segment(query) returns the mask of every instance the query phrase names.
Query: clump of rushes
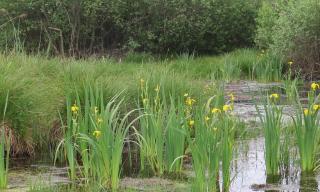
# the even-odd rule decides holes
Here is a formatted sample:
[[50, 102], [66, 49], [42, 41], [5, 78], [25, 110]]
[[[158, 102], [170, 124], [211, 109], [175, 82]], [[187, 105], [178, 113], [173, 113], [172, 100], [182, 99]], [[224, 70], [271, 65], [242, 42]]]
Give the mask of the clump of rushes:
[[8, 102], [9, 93], [7, 93], [7, 96], [5, 101], [5, 105], [3, 111], [3, 117], [2, 121], [0, 125], [0, 150], [0, 189], [4, 189], [7, 188], [8, 180], [9, 163], [10, 149], [11, 144], [10, 141], [11, 136], [11, 132], [10, 130], [6, 130], [5, 127], [4, 123], [5, 121], [5, 116], [7, 108]]
[[140, 147], [140, 157], [141, 171], [144, 172], [146, 167], [151, 168], [153, 172], [158, 175], [162, 175], [164, 172], [164, 158], [163, 154], [164, 148], [164, 130], [165, 115], [163, 103], [161, 103], [160, 96], [160, 84], [153, 90], [149, 90], [148, 83], [141, 79], [140, 78], [141, 99], [143, 107], [140, 111], [140, 115], [145, 114], [147, 115], [140, 119], [140, 131], [136, 133], [139, 135], [138, 140]]
[[265, 160], [267, 175], [277, 175], [279, 174], [280, 158], [280, 136], [282, 119], [282, 115], [283, 107], [278, 106], [277, 103], [278, 102], [280, 98], [279, 94], [275, 93], [274, 93], [269, 96], [267, 100], [267, 104], [264, 105], [264, 114], [261, 114], [260, 111], [256, 105], [256, 107], [262, 124], [264, 129], [265, 145]]
[[235, 138], [235, 129], [237, 124], [236, 119], [230, 112], [234, 109], [234, 97], [231, 93], [230, 98], [230, 104], [225, 104], [223, 107], [224, 116], [223, 114], [221, 118], [222, 135], [221, 139], [222, 145], [222, 163], [223, 187], [223, 191], [229, 191], [230, 183], [231, 182], [230, 175], [230, 168], [233, 155], [234, 144]]
[[196, 174], [193, 184], [193, 191], [219, 191], [219, 162], [222, 162], [222, 175], [223, 191], [228, 191], [230, 184], [230, 165], [232, 160], [234, 144], [236, 120], [231, 113], [234, 107], [233, 102], [235, 98], [233, 94], [231, 94], [228, 102], [224, 104], [224, 95], [223, 91], [219, 91], [217, 95], [209, 99], [203, 109], [199, 109], [194, 113], [195, 125], [189, 129], [189, 135], [188, 139], [191, 151], [193, 163], [193, 168]]
[[184, 107], [183, 102], [179, 100], [175, 102], [173, 96], [170, 99], [170, 105], [168, 113], [167, 122], [165, 133], [165, 167], [167, 172], [178, 173], [182, 172], [183, 159], [185, 150], [186, 138], [187, 133], [186, 132], [186, 128], [187, 126], [185, 120], [184, 111]]
[[[214, 118], [213, 115], [209, 117], [207, 113], [199, 109], [194, 115], [195, 123], [192, 127], [189, 127], [189, 134], [188, 141], [192, 157], [192, 166], [195, 172], [195, 176], [192, 187], [193, 191], [217, 191], [218, 187], [218, 181], [220, 149], [220, 141], [221, 129], [216, 122], [217, 118]], [[215, 116], [220, 116], [220, 114], [215, 114]]]
[[[73, 97], [68, 97], [67, 102], [67, 123], [64, 130], [64, 138], [58, 146], [56, 153], [56, 158], [61, 146], [64, 146], [64, 150], [69, 168], [70, 178], [74, 180], [80, 177], [84, 177], [87, 184], [96, 184], [104, 188], [115, 190], [119, 189], [120, 169], [122, 161], [122, 154], [127, 135], [129, 128], [141, 117], [139, 116], [132, 121], [128, 121], [128, 117], [137, 110], [133, 110], [123, 115], [120, 112], [120, 107], [123, 102], [123, 99], [119, 99], [120, 95], [119, 93], [106, 103], [102, 90], [96, 87], [93, 89], [89, 86], [85, 88], [85, 98], [82, 102], [77, 94], [74, 104], [72, 104], [71, 101]], [[80, 167], [76, 157], [80, 157], [81, 163], [83, 168]]]
[[298, 94], [297, 89], [298, 82], [298, 78], [294, 77], [296, 78], [292, 79], [292, 66], [294, 62], [291, 60], [289, 60], [288, 63], [288, 74], [285, 76], [284, 81], [284, 86], [287, 98], [289, 102], [293, 102], [295, 101]]
[[[140, 147], [140, 156], [141, 172], [145, 172], [147, 168], [151, 168], [152, 172], [157, 175], [161, 175], [165, 172], [181, 172], [186, 138], [186, 134], [185, 127], [187, 126], [185, 122], [183, 102], [179, 99], [175, 101], [176, 96], [171, 95], [169, 103], [167, 102], [160, 84], [156, 85], [154, 89], [149, 89], [149, 84], [142, 79], [140, 81], [140, 97], [143, 107], [140, 111], [141, 115], [145, 114], [145, 116], [140, 119], [140, 131], [136, 130]], [[193, 100], [188, 100], [189, 104], [193, 104]], [[190, 121], [190, 122], [192, 126], [192, 121]]]
[[318, 159], [317, 161], [316, 157], [319, 150], [320, 135], [319, 126], [319, 121], [318, 112], [320, 108], [318, 96], [316, 96], [316, 92], [320, 87], [318, 83], [311, 83], [311, 89], [308, 93], [308, 103], [305, 109], [299, 102], [297, 106], [296, 118], [293, 119], [295, 127], [298, 146], [300, 157], [300, 164], [302, 171], [309, 172], [314, 171], [317, 166]]

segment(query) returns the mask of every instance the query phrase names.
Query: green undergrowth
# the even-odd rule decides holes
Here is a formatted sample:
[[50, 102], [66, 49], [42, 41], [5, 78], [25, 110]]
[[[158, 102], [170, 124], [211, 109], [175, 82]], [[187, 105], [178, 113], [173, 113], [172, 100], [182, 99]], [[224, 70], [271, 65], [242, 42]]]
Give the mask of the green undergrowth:
[[[69, 94], [75, 94], [76, 89], [80, 98], [84, 98], [84, 93], [81, 89], [85, 82], [99, 83], [106, 98], [110, 98], [121, 91], [125, 91], [123, 110], [131, 109], [137, 106], [137, 98], [140, 79], [143, 78], [149, 82], [150, 87], [155, 87], [159, 81], [168, 99], [173, 94], [182, 96], [186, 91], [191, 94], [199, 101], [213, 94], [211, 90], [207, 88], [211, 81], [218, 80], [229, 81], [243, 79], [265, 81], [279, 81], [281, 74], [281, 65], [277, 57], [251, 49], [241, 49], [234, 52], [218, 56], [204, 56], [198, 57], [184, 54], [179, 56], [162, 58], [156, 58], [147, 54], [132, 54], [121, 60], [106, 58], [90, 58], [77, 60], [70, 58], [49, 58], [37, 55], [27, 55], [22, 53], [0, 54], [0, 98], [5, 98], [6, 90], [10, 90], [9, 101], [10, 108], [6, 115], [6, 123], [14, 130], [14, 134], [22, 143], [12, 150], [31, 154], [38, 150], [48, 149], [49, 144], [56, 143], [57, 139], [61, 134], [58, 130], [60, 121], [59, 114], [65, 107], [65, 97]], [[43, 149], [33, 148], [41, 145]]]

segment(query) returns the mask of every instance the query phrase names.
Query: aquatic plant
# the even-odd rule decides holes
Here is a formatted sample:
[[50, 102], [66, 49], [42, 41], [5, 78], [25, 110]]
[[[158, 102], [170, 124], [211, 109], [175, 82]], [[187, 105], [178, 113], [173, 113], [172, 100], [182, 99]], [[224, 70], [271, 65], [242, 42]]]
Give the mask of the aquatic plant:
[[280, 137], [282, 118], [282, 113], [283, 107], [277, 106], [277, 102], [280, 98], [280, 94], [274, 93], [267, 98], [267, 102], [264, 106], [264, 112], [262, 115], [256, 104], [256, 108], [261, 122], [263, 126], [264, 131], [265, 143], [265, 160], [267, 175], [279, 175], [280, 157]]
[[[90, 85], [85, 87], [85, 97], [83, 102], [77, 95], [74, 104], [70, 102], [74, 97], [70, 96], [67, 100], [67, 124], [64, 133], [64, 137], [57, 149], [57, 153], [63, 144], [69, 169], [71, 179], [75, 179], [79, 176], [85, 178], [88, 184], [96, 183], [100, 186], [108, 189], [117, 190], [119, 186], [120, 173], [120, 169], [122, 162], [122, 152], [126, 141], [128, 130], [140, 117], [139, 116], [130, 121], [127, 119], [137, 110], [132, 110], [123, 115], [121, 114], [120, 107], [125, 99], [119, 99], [121, 93], [117, 94], [106, 103], [105, 102], [105, 98], [101, 89], [97, 86], [91, 87]], [[80, 167], [76, 157], [80, 157], [83, 168]]]
[[0, 125], [0, 171], [0, 189], [4, 189], [7, 187], [8, 181], [9, 161], [11, 142], [10, 144], [11, 132], [10, 130], [6, 130], [5, 123], [5, 116], [7, 109], [8, 104], [9, 92], [8, 92], [6, 97], [5, 99], [5, 103], [3, 111], [3, 117], [2, 121]]
[[233, 157], [233, 153], [235, 137], [235, 130], [237, 123], [236, 124], [236, 119], [229, 114], [225, 114], [222, 118], [221, 120], [222, 134], [221, 138], [222, 142], [222, 150], [221, 148], [222, 153], [222, 157], [221, 159], [222, 163], [222, 167], [223, 187], [223, 191], [228, 191], [229, 189], [231, 180], [230, 175], [231, 162]]
[[[160, 99], [160, 85], [159, 85], [151, 91], [149, 90], [148, 83], [141, 79], [140, 82], [141, 94], [141, 98], [143, 109], [140, 110], [140, 114], [146, 114], [146, 116], [140, 119], [140, 126], [138, 141], [140, 145], [140, 161], [141, 171], [144, 172], [147, 165], [150, 169], [151, 167], [152, 172], [158, 175], [162, 175], [164, 171], [164, 147], [165, 139], [164, 141], [165, 131], [166, 113], [162, 102]], [[149, 164], [145, 165], [146, 161]]]
[[[153, 89], [149, 89], [149, 84], [142, 79], [140, 81], [140, 100], [143, 107], [140, 111], [140, 114], [145, 114], [145, 116], [140, 119], [140, 129], [135, 131], [136, 133], [140, 148], [140, 158], [141, 172], [148, 171], [147, 168], [150, 168], [154, 174], [161, 175], [165, 172], [173, 172], [177, 173], [182, 171], [182, 162], [185, 148], [186, 134], [185, 128], [186, 126], [184, 112], [184, 105], [182, 101], [172, 93], [172, 94], [167, 102], [165, 94], [160, 83]], [[190, 108], [193, 104], [194, 100], [187, 96], [186, 103]]]
[[305, 109], [298, 100], [297, 108], [295, 116], [293, 119], [295, 127], [296, 135], [300, 157], [300, 165], [302, 170], [307, 172], [314, 171], [317, 166], [318, 161], [316, 157], [319, 150], [320, 135], [319, 126], [320, 126], [319, 121], [318, 113], [320, 106], [318, 103], [318, 96], [316, 96], [316, 92], [319, 88], [319, 84], [315, 83], [311, 83], [311, 89], [308, 93], [308, 103]]
[[207, 120], [204, 118], [208, 115], [203, 112], [201, 114], [199, 110], [194, 117], [195, 123], [194, 127], [190, 127], [188, 140], [189, 146], [191, 152], [192, 160], [192, 167], [195, 172], [195, 176], [193, 180], [193, 183], [192, 187], [193, 191], [217, 191], [218, 185], [217, 186], [218, 180], [220, 152], [220, 137], [221, 131], [217, 124], [215, 124], [216, 119]]
[[168, 113], [167, 122], [165, 133], [165, 170], [168, 172], [179, 173], [182, 171], [183, 159], [185, 153], [185, 149], [187, 132], [186, 133], [187, 124], [185, 120], [185, 116], [184, 111], [185, 113], [183, 102], [178, 100], [179, 101], [175, 102], [172, 96], [170, 100], [170, 105]]
[[228, 191], [230, 186], [231, 179], [230, 178], [230, 167], [233, 156], [235, 133], [235, 129], [237, 122], [231, 113], [234, 107], [233, 103], [235, 98], [233, 94], [230, 94], [226, 104], [224, 100], [224, 92], [221, 88], [217, 90], [217, 95], [209, 98], [204, 108], [196, 111], [194, 115], [195, 122], [193, 127], [190, 127], [188, 140], [191, 152], [193, 163], [193, 169], [195, 170], [196, 176], [193, 182], [193, 191], [219, 191], [219, 161], [222, 165], [222, 177], [223, 191]]
[[283, 82], [286, 95], [289, 102], [294, 103], [296, 101], [298, 94], [297, 85], [298, 87], [299, 81], [299, 77], [297, 76], [293, 78], [292, 77], [292, 66], [294, 62], [291, 60], [290, 60], [286, 63], [288, 63], [288, 71], [287, 75], [285, 75]]

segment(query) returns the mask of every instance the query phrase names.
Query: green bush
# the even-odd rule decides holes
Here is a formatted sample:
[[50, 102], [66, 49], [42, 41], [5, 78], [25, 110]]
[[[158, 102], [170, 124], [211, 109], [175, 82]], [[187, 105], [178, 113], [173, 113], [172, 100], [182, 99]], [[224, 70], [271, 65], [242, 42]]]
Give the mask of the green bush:
[[313, 78], [315, 72], [319, 70], [320, 55], [319, 51], [320, 43], [320, 1], [314, 0], [298, 0], [296, 1], [277, 2], [269, 3], [264, 3], [259, 12], [257, 20], [258, 25], [257, 28], [256, 42], [259, 47], [264, 48], [270, 48], [275, 53], [281, 56], [284, 62], [293, 61], [293, 66], [302, 71], [306, 78]]
[[240, 47], [246, 47], [252, 45], [255, 26], [255, 19], [259, 3], [249, 0], [200, 0], [196, 1], [188, 0], [85, 0], [78, 1], [74, 0], [1, 0], [0, 5], [0, 27], [0, 47], [9, 48], [24, 47], [26, 51], [37, 52], [44, 52], [58, 54], [79, 55], [90, 54], [94, 52], [100, 52], [106, 49], [123, 48], [127, 50], [152, 52], [153, 53], [179, 53], [183, 52], [218, 53], [231, 50]]
[[269, 45], [273, 43], [272, 36], [272, 31], [276, 21], [278, 17], [278, 15], [274, 9], [271, 3], [269, 2], [264, 1], [261, 6], [258, 13], [258, 17], [256, 19], [257, 26], [255, 40], [256, 45], [261, 49], [267, 49]]

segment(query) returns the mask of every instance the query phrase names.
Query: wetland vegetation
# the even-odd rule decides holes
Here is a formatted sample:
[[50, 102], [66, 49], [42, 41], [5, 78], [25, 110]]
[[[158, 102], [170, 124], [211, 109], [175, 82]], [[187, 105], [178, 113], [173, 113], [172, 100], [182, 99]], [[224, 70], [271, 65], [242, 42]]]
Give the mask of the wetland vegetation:
[[56, 0], [2, 0], [0, 7], [0, 190], [12, 191], [211, 191], [319, 191], [320, 116], [319, 85], [320, 43], [320, 2], [315, 0], [278, 1], [224, 0], [203, 0], [199, 1], [179, 0], [138, 0], [134, 2], [127, 0], [84, 0], [78, 1]]

